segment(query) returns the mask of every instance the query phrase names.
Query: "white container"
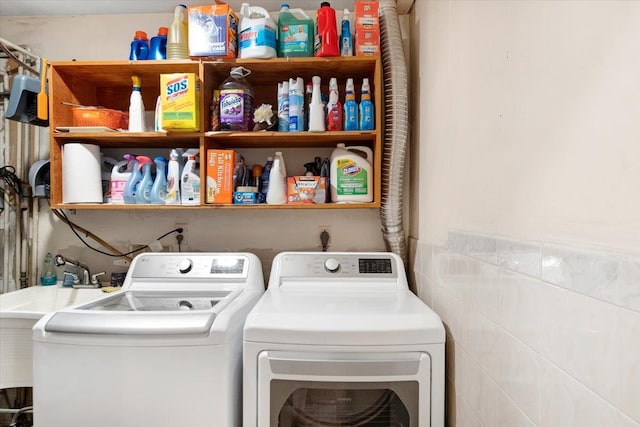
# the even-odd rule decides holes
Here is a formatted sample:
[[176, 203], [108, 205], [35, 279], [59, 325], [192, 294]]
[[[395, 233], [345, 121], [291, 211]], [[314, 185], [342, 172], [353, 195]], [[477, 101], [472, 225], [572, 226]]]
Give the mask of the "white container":
[[267, 204], [287, 204], [287, 175], [286, 168], [282, 154], [282, 152], [276, 152], [270, 172], [269, 177], [269, 186], [267, 191], [266, 200]]
[[182, 4], [176, 6], [174, 13], [174, 18], [172, 23], [168, 30], [167, 39], [167, 59], [189, 59], [188, 25], [188, 14], [187, 7]]
[[[333, 202], [340, 203], [368, 203], [373, 201], [373, 152], [369, 147], [363, 146], [351, 146], [347, 147], [341, 142], [331, 154], [330, 181], [331, 198]], [[365, 157], [357, 153], [364, 153]]]
[[309, 109], [309, 131], [316, 132], [321, 132], [326, 130], [325, 123], [325, 117], [324, 115], [325, 107], [321, 100], [321, 94], [320, 90], [321, 78], [318, 76], [313, 76], [312, 79], [313, 84], [312, 99], [308, 107]]
[[238, 44], [239, 58], [273, 58], [277, 56], [276, 43], [277, 26], [266, 9], [255, 6], [251, 6], [247, 3], [243, 3], [241, 7]]
[[112, 169], [110, 181], [111, 203], [116, 204], [124, 204], [124, 199], [123, 195], [125, 186], [131, 175], [131, 169], [128, 167], [129, 163], [126, 159], [117, 163]]
[[145, 132], [145, 109], [141, 93], [141, 79], [137, 76], [132, 76], [133, 88], [130, 96], [129, 115], [129, 125], [128, 130], [131, 132]]
[[170, 154], [170, 158], [167, 169], [167, 193], [165, 201], [166, 204], [181, 204], [180, 187], [180, 176], [181, 178], [180, 169], [179, 156], [177, 150], [173, 149]]
[[196, 157], [199, 151], [198, 149], [187, 150], [187, 151], [183, 156], [188, 158], [187, 162], [184, 167], [181, 178], [181, 203], [184, 205], [200, 205], [200, 179], [199, 172], [197, 168], [197, 164]]

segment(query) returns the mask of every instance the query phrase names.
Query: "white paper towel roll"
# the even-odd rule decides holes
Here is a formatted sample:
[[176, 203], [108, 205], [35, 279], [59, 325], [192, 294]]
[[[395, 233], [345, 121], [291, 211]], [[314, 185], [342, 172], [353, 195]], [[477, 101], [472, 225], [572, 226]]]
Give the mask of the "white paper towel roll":
[[62, 154], [63, 192], [63, 203], [102, 203], [103, 199], [101, 181], [101, 157], [99, 145], [76, 143], [68, 143], [63, 146]]

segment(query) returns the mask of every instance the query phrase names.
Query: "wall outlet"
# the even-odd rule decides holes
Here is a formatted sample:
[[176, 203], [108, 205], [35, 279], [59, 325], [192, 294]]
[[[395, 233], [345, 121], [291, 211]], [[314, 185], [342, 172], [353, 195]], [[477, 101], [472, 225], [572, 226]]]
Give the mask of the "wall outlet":
[[[182, 236], [182, 240], [180, 243], [180, 245], [183, 251], [188, 241], [187, 239], [188, 235], [188, 231], [187, 224], [185, 223], [175, 223], [174, 228], [181, 228], [183, 229]], [[176, 244], [176, 248], [178, 245], [178, 239], [177, 237], [179, 233], [178, 234], [177, 232], [173, 234], [174, 238], [174, 240], [171, 244]]]
[[123, 258], [118, 258], [113, 261], [113, 265], [118, 266], [129, 266], [130, 264], [131, 263], [127, 260]]
[[331, 227], [328, 225], [320, 225], [319, 227], [318, 234], [318, 238], [320, 242], [320, 246], [319, 246], [324, 252], [328, 249], [331, 239]]

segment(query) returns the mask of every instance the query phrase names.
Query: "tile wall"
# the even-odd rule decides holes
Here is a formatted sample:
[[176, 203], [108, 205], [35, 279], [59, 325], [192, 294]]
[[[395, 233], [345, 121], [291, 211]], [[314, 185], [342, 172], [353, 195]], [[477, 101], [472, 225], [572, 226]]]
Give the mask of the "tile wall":
[[640, 259], [542, 243], [522, 242], [464, 232], [450, 232], [447, 249], [413, 241], [413, 273], [418, 293], [442, 318], [447, 330], [447, 413], [450, 427], [482, 426], [487, 427], [640, 427]]

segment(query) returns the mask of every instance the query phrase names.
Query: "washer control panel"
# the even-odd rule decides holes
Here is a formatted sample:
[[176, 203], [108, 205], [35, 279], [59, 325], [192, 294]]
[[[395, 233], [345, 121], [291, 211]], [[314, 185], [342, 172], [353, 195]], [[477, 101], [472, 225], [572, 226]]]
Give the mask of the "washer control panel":
[[325, 253], [321, 255], [305, 253], [293, 253], [280, 257], [279, 276], [289, 278], [321, 278], [325, 277], [346, 278], [397, 278], [400, 269], [395, 258], [387, 254], [379, 254], [371, 253], [363, 254]]
[[238, 255], [201, 255], [192, 253], [181, 255], [173, 254], [169, 255], [157, 254], [141, 257], [132, 265], [131, 278], [191, 278], [195, 279], [212, 278], [243, 278], [247, 276], [249, 260], [246, 256]]

